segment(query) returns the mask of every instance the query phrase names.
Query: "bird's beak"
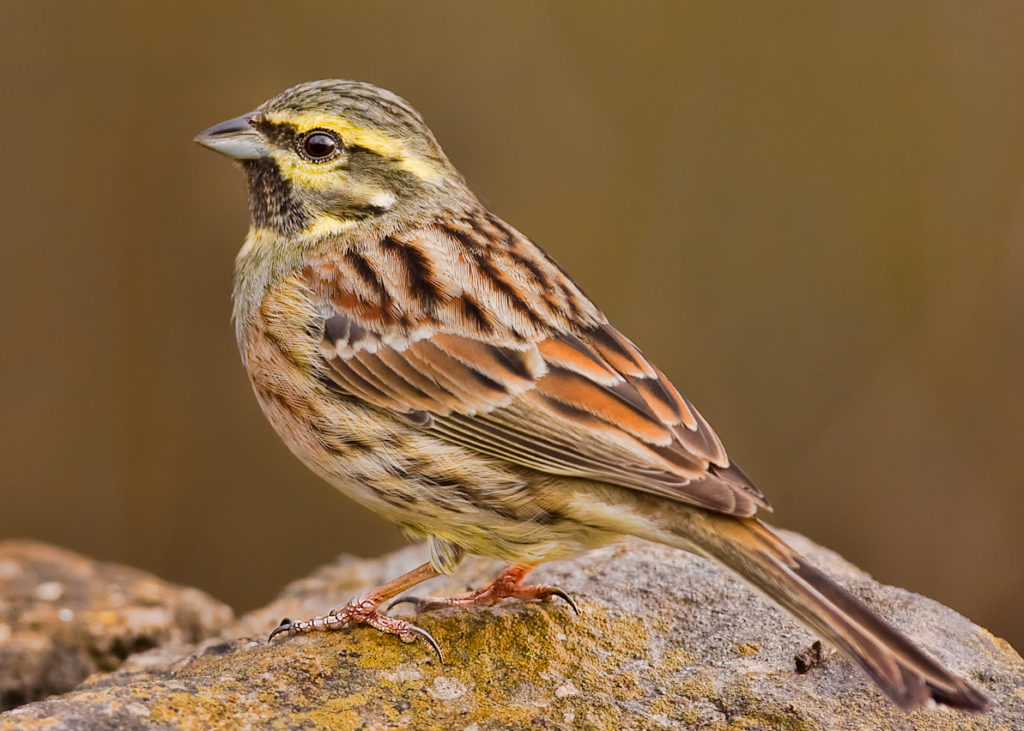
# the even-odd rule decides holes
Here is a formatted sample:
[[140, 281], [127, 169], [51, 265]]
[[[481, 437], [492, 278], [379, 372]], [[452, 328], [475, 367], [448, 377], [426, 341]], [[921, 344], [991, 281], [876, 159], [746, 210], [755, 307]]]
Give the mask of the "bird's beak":
[[263, 138], [251, 123], [256, 116], [256, 111], [225, 121], [210, 127], [196, 136], [193, 141], [236, 160], [252, 160], [269, 156], [269, 150]]

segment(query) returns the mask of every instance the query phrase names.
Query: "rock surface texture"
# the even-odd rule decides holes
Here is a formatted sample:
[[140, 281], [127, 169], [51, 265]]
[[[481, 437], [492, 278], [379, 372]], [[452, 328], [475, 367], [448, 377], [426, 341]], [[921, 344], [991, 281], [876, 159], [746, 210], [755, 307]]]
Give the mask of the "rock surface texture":
[[129, 655], [163, 645], [193, 643], [223, 630], [234, 618], [230, 608], [198, 590], [172, 585], [140, 570], [89, 559], [67, 550], [29, 541], [0, 541], [0, 711], [72, 689], [93, 673], [116, 670]]
[[[407, 645], [369, 629], [302, 635], [266, 644], [265, 637], [282, 617], [304, 618], [342, 603], [355, 593], [423, 562], [426, 552], [419, 545], [370, 562], [346, 558], [288, 586], [274, 604], [243, 617], [220, 638], [189, 647], [168, 645], [131, 657], [117, 672], [94, 676], [73, 692], [0, 714], [0, 729], [357, 729], [731, 729], [1024, 729], [1024, 661], [1008, 644], [934, 601], [897, 588], [881, 586], [834, 554], [790, 533], [784, 536], [947, 666], [979, 685], [995, 704], [983, 717], [936, 709], [904, 714], [886, 700], [855, 666], [840, 656], [805, 652], [815, 638], [735, 579], [704, 560], [667, 548], [637, 542], [595, 551], [575, 560], [540, 567], [535, 580], [560, 586], [576, 598], [583, 614], [577, 618], [564, 603], [510, 604], [495, 608], [440, 612], [420, 617], [418, 623], [434, 635], [446, 655], [443, 666], [423, 642]], [[501, 566], [472, 558], [456, 576], [434, 579], [420, 591], [444, 596], [489, 581]], [[806, 671], [797, 674], [795, 657], [802, 652]]]

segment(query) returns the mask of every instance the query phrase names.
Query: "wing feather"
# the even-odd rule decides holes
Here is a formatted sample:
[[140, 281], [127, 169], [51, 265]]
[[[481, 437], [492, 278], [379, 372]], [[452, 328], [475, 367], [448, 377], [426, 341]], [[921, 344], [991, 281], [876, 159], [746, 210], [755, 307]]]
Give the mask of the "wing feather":
[[[452, 228], [391, 236], [387, 247], [368, 246], [327, 257], [303, 271], [304, 280], [324, 317], [321, 349], [324, 375], [338, 391], [399, 415], [415, 415], [414, 423], [446, 440], [541, 472], [604, 481], [733, 514], [750, 515], [769, 504], [757, 488], [729, 460], [717, 436], [696, 409], [630, 341], [607, 322], [554, 264], [524, 238], [507, 237], [502, 245], [516, 249], [485, 258], [466, 249], [489, 227], [452, 234]], [[427, 298], [394, 291], [394, 287], [444, 293], [444, 297]], [[526, 267], [529, 276], [516, 275], [514, 266]]]

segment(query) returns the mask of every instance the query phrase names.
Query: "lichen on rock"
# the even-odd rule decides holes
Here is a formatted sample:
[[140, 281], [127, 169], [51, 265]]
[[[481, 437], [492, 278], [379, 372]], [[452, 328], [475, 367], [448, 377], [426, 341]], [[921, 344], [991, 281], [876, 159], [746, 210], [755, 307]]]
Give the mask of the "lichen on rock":
[[[243, 617], [220, 638], [183, 650], [158, 649], [133, 657], [115, 673], [94, 677], [72, 693], [0, 715], [0, 729], [146, 728], [482, 729], [557, 728], [612, 729], [840, 729], [853, 728], [972, 729], [1019, 729], [1024, 715], [1024, 661], [1007, 644], [938, 603], [900, 589], [880, 585], [833, 554], [791, 533], [787, 539], [954, 671], [966, 676], [992, 697], [994, 709], [982, 717], [933, 708], [906, 715], [886, 700], [853, 664], [834, 654], [797, 674], [795, 656], [815, 638], [724, 571], [703, 560], [672, 549], [639, 542], [597, 550], [576, 559], [539, 567], [536, 580], [561, 586], [580, 603], [581, 617], [561, 603], [510, 604], [484, 609], [439, 611], [416, 620], [439, 641], [446, 659], [442, 665], [424, 643], [405, 644], [369, 629], [302, 635], [266, 644], [265, 636], [283, 616], [302, 617], [327, 611], [361, 590], [384, 581], [424, 560], [426, 550], [417, 546], [374, 560], [342, 559], [287, 587], [273, 604]], [[449, 595], [489, 581], [501, 566], [491, 561], [471, 558], [456, 576], [435, 578], [417, 593]]]

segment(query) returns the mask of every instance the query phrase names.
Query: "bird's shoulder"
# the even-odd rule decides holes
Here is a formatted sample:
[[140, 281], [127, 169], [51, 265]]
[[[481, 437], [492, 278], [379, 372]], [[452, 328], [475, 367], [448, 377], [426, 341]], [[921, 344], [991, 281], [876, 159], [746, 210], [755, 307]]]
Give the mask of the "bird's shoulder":
[[299, 275], [319, 301], [328, 301], [340, 311], [350, 313], [380, 332], [412, 334], [425, 327], [477, 337], [486, 341], [535, 342], [554, 332], [577, 332], [604, 322], [604, 316], [555, 262], [527, 238], [493, 214], [482, 213], [453, 220], [395, 230], [385, 235], [361, 237], [315, 255]]

